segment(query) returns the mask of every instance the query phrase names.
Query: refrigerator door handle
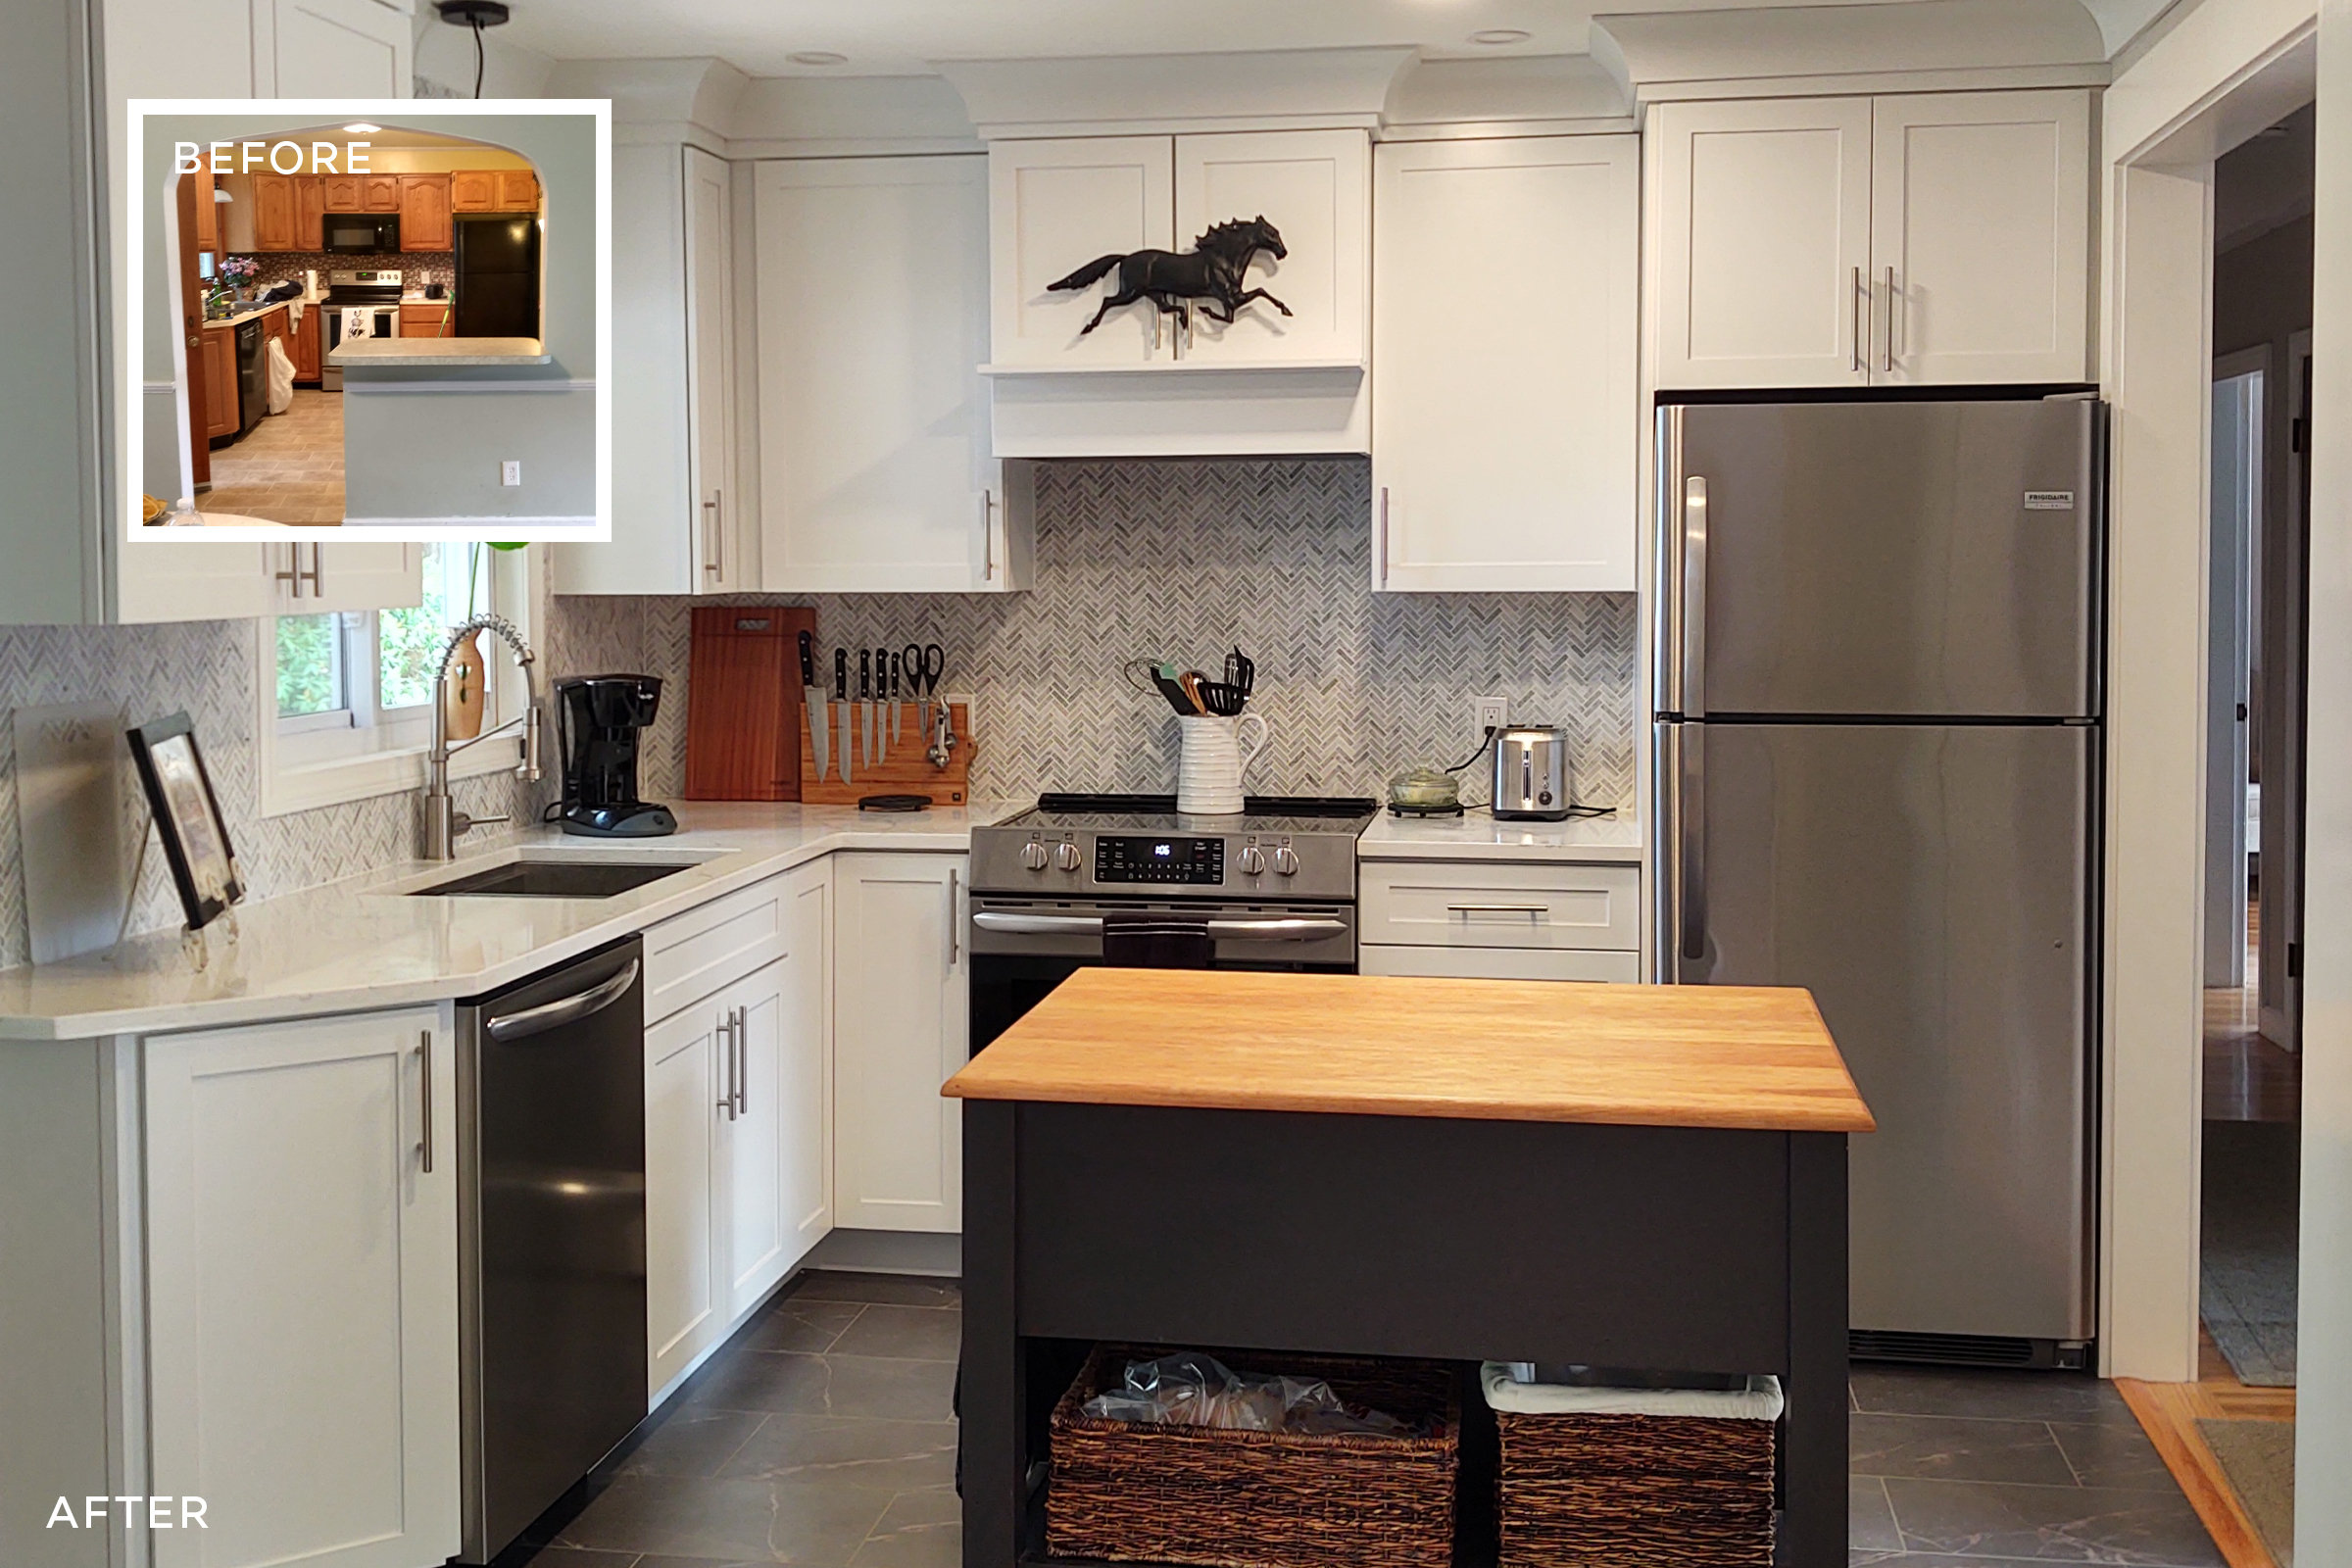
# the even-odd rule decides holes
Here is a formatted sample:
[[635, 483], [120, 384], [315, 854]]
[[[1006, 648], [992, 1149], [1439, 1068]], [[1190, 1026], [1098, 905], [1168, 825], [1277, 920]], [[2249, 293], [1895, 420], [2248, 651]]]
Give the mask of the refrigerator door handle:
[[1704, 760], [1706, 743], [1703, 726], [1691, 725], [1676, 738], [1677, 782], [1676, 822], [1679, 929], [1675, 934], [1679, 977], [1680, 961], [1698, 961], [1706, 956], [1707, 913], [1704, 822]]
[[1652, 638], [1654, 710], [1674, 714], [1682, 711], [1681, 651], [1683, 630], [1684, 532], [1676, 502], [1682, 475], [1684, 407], [1668, 406], [1658, 410], [1654, 486], [1656, 521], [1653, 580], [1657, 597], [1656, 621]]
[[1657, 850], [1651, 889], [1651, 923], [1654, 977], [1657, 983], [1674, 984], [1680, 980], [1680, 938], [1682, 868], [1679, 834], [1683, 724], [1662, 720], [1654, 725], [1653, 769], [1651, 779], [1652, 812]]
[[1706, 712], [1704, 687], [1709, 496], [1708, 481], [1703, 475], [1688, 475], [1682, 481], [1681, 564], [1679, 619], [1682, 667], [1679, 680], [1682, 714], [1698, 718]]

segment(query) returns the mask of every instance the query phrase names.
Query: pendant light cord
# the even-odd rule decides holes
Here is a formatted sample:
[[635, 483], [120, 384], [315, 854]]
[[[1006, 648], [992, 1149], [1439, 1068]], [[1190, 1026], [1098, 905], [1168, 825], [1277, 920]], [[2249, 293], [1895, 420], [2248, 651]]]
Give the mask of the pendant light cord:
[[473, 94], [474, 99], [480, 100], [483, 82], [485, 58], [481, 20], [477, 14], [471, 21], [471, 28], [476, 46], [477, 66]]

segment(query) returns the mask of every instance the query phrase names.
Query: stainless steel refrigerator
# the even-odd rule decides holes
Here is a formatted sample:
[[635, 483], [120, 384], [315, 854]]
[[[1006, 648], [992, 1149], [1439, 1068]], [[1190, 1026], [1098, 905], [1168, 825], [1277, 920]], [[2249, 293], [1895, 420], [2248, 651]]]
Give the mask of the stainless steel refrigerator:
[[2104, 409], [2089, 399], [1692, 404], [1660, 409], [1654, 754], [1658, 978], [1671, 982], [1809, 987], [1879, 1126], [1850, 1140], [1850, 1307], [1858, 1354], [1996, 1364], [2076, 1364], [2093, 1332], [2093, 1135], [2104, 589]]

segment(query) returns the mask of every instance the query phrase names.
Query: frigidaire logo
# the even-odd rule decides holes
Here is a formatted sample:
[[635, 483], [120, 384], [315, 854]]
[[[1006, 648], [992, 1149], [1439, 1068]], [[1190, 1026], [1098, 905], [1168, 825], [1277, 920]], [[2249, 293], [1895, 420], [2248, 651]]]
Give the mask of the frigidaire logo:
[[[300, 141], [214, 141], [209, 144], [210, 170], [215, 174], [248, 172], [265, 168], [281, 175], [305, 172], [306, 149]], [[371, 143], [363, 141], [340, 143], [313, 140], [307, 150], [310, 173], [368, 173]], [[198, 173], [206, 168], [206, 146], [188, 141], [174, 141], [174, 172]]]
[[[103, 1495], [83, 1497], [83, 1513], [77, 1517], [70, 1498], [59, 1496], [48, 1518], [47, 1528], [102, 1529], [118, 1522], [127, 1529], [210, 1528], [206, 1520], [206, 1498], [192, 1495], [173, 1496]], [[110, 1514], [109, 1504], [128, 1505]]]

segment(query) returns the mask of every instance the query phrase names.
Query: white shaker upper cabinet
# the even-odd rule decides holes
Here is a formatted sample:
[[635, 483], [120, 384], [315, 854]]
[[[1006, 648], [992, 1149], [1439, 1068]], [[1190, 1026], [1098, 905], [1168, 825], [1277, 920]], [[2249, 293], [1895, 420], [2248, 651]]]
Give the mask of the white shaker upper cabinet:
[[687, 367], [689, 492], [694, 499], [695, 590], [732, 593], [758, 588], [757, 562], [751, 561], [732, 476], [735, 374], [730, 165], [702, 148], [684, 148], [684, 244]]
[[1175, 138], [1175, 250], [1189, 250], [1205, 231], [1222, 222], [1265, 218], [1278, 229], [1289, 255], [1279, 261], [1269, 252], [1259, 253], [1244, 279], [1246, 289], [1262, 289], [1289, 308], [1287, 317], [1267, 298], [1241, 307], [1231, 325], [1194, 305], [1192, 331], [1180, 349], [1184, 361], [1238, 365], [1361, 364], [1365, 355], [1370, 266], [1367, 257], [1372, 156], [1365, 131], [1338, 130], [1192, 134]]
[[1115, 281], [1061, 292], [1047, 287], [1102, 257], [1147, 249], [1174, 250], [1173, 148], [1168, 136], [997, 141], [988, 152], [988, 251], [994, 283], [988, 359], [1003, 367], [1139, 367], [1173, 357], [1173, 333], [1153, 330], [1151, 310], [1133, 307], [1110, 311], [1091, 333], [1082, 332]]
[[1659, 217], [1655, 383], [1662, 388], [1865, 385], [1870, 244], [1872, 103], [1867, 97], [1659, 104], [1649, 120]]
[[208, 1529], [153, 1533], [155, 1568], [409, 1568], [441, 1561], [460, 1547], [456, 1062], [434, 1008], [416, 1008], [151, 1038], [145, 1042], [147, 1336], [153, 1493], [206, 1497]]
[[2083, 90], [1881, 96], [1874, 103], [1873, 281], [1882, 316], [1873, 368], [1878, 378], [1895, 384], [2082, 381], [2088, 367], [2089, 94]]
[[986, 355], [988, 331], [987, 165], [976, 156], [781, 160], [758, 166], [757, 233], [762, 585], [774, 592], [998, 592], [1029, 586], [1027, 509], [1005, 494], [1004, 470], [990, 455], [990, 400], [977, 368]]
[[257, 96], [298, 98], [345, 97], [383, 98], [410, 96], [413, 83], [411, 61], [415, 21], [408, 11], [376, 0], [255, 0]]
[[1432, 591], [1609, 591], [1635, 588], [1639, 447], [1639, 139], [1629, 134], [1383, 144], [1376, 153], [1375, 281], [1378, 340], [1373, 375], [1375, 587]]

